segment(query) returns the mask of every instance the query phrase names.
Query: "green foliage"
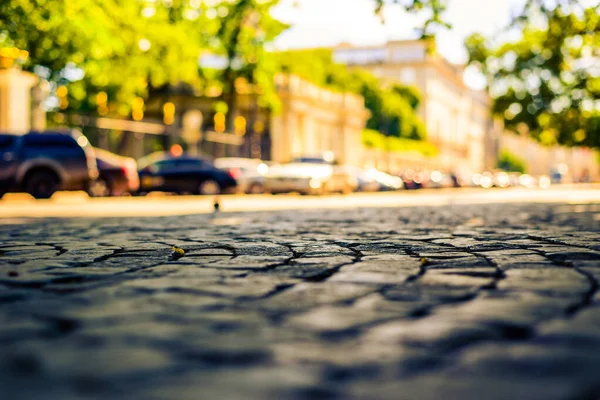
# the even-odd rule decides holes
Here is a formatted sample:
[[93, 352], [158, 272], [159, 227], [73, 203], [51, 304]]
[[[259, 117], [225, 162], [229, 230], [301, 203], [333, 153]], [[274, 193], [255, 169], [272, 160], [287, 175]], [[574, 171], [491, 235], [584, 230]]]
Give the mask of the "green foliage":
[[556, 7], [543, 0], [529, 0], [522, 14], [515, 20], [512, 28], [522, 29], [522, 37], [518, 40], [502, 44], [495, 43], [480, 35], [472, 35], [465, 42], [470, 58], [470, 64], [476, 66], [485, 74], [491, 94], [494, 98], [493, 112], [502, 117], [508, 129], [529, 134], [544, 144], [551, 145], [557, 143], [572, 146], [577, 145], [600, 148], [600, 77], [598, 62], [600, 55], [600, 6], [584, 8], [579, 1], [569, 0]]
[[514, 172], [525, 173], [527, 169], [525, 161], [519, 158], [511, 153], [507, 151], [502, 151], [499, 156], [497, 164], [497, 168], [498, 168], [507, 172]]
[[419, 153], [427, 157], [435, 157], [438, 153], [438, 149], [431, 143], [419, 140], [414, 140], [405, 138], [391, 137], [387, 137], [379, 132], [371, 129], [365, 129], [362, 134], [362, 143], [368, 148], [373, 148], [382, 150], [402, 153], [413, 152]]
[[317, 49], [315, 50], [301, 50], [276, 53], [277, 62], [281, 71], [295, 74], [317, 85], [336, 91], [347, 91], [363, 96], [366, 108], [371, 112], [371, 116], [367, 123], [367, 128], [386, 133], [391, 136], [408, 138], [418, 140], [426, 140], [426, 133], [423, 124], [416, 111], [420, 102], [420, 94], [416, 88], [397, 85], [384, 89], [377, 78], [368, 72], [359, 70], [351, 71], [345, 66], [334, 62], [331, 49]]
[[408, 13], [421, 12], [425, 11], [427, 16], [422, 29], [420, 29], [420, 34], [421, 38], [425, 38], [433, 36], [435, 33], [437, 27], [447, 28], [451, 27], [444, 19], [443, 15], [446, 9], [447, 0], [374, 0], [376, 7], [376, 13], [382, 16], [382, 11], [385, 4], [387, 3], [400, 4]]
[[[197, 58], [208, 34], [216, 30], [215, 22], [205, 18], [206, 5], [200, 5], [195, 10], [182, 1], [148, 3], [133, 1], [105, 0], [7, 0], [0, 3], [0, 44], [11, 45], [28, 51], [30, 56], [26, 69], [40, 72], [53, 83], [69, 85], [69, 98], [70, 108], [89, 108], [95, 106], [95, 93], [102, 90], [109, 93], [109, 102], [115, 106], [114, 111], [123, 114], [129, 111], [131, 100], [136, 96], [146, 94], [149, 87], [182, 81], [194, 83], [198, 78]], [[86, 73], [83, 79], [71, 85], [71, 77], [64, 72], [67, 67], [71, 70], [82, 70]], [[201, 31], [195, 26], [203, 26]]]
[[[279, 0], [239, 0], [231, 2], [227, 2], [220, 6], [221, 13], [226, 16], [221, 19], [212, 50], [216, 54], [224, 56], [226, 60], [226, 66], [221, 72], [219, 78], [223, 88], [223, 99], [228, 105], [230, 110], [235, 109], [236, 94], [235, 81], [241, 78], [250, 84], [258, 87], [260, 95], [259, 101], [262, 106], [272, 108], [277, 106], [277, 100], [273, 78], [276, 73], [274, 61], [271, 54], [265, 50], [265, 45], [271, 42], [288, 27], [271, 16], [271, 8], [277, 4]], [[230, 119], [234, 116], [229, 114]]]
[[395, 93], [401, 96], [407, 100], [413, 110], [417, 110], [421, 102], [421, 94], [417, 88], [413, 86], [407, 86], [395, 85], [390, 89]]
[[324, 87], [337, 91], [343, 91], [346, 83], [352, 84], [351, 79], [351, 74], [346, 66], [334, 63], [333, 60], [333, 53], [331, 49], [312, 49], [308, 50], [295, 50], [278, 52], [274, 54], [279, 71], [292, 73], [318, 85]]

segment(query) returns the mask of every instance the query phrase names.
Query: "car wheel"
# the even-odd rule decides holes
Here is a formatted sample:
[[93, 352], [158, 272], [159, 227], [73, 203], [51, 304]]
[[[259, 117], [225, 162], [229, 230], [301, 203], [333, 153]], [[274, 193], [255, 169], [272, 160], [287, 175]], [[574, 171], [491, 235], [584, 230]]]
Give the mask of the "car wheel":
[[109, 183], [105, 180], [100, 178], [90, 183], [88, 193], [92, 197], [106, 197], [111, 196], [111, 189]]
[[39, 171], [33, 173], [27, 178], [24, 186], [27, 193], [28, 193], [37, 199], [48, 199], [59, 189], [59, 179], [54, 173], [47, 171]]
[[216, 181], [212, 180], [207, 180], [202, 182], [201, 182], [198, 188], [198, 194], [203, 195], [216, 195], [221, 193], [221, 189], [219, 184]]
[[341, 192], [343, 195], [347, 195], [351, 194], [354, 191], [352, 186], [351, 184], [346, 182], [343, 187]]
[[320, 187], [315, 189], [311, 189], [304, 194], [308, 195], [317, 196], [322, 196], [327, 194], [328, 192], [325, 184], [324, 184]]
[[265, 193], [265, 189], [263, 185], [258, 183], [256, 183], [251, 185], [248, 191], [249, 194], [261, 194]]

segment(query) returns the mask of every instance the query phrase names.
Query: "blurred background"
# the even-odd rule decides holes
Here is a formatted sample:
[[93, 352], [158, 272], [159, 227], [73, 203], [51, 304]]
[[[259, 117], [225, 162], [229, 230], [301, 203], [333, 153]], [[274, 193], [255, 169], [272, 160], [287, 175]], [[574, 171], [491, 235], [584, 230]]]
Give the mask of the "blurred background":
[[[153, 192], [198, 195], [299, 193], [305, 195], [452, 188], [519, 188], [543, 190], [555, 185], [589, 184], [600, 180], [600, 2], [596, 0], [397, 0], [126, 0], [4, 0], [0, 5], [0, 195], [22, 192], [39, 199], [51, 198], [57, 191], [84, 191], [91, 197], [146, 195]], [[17, 198], [6, 195], [3, 204]]]

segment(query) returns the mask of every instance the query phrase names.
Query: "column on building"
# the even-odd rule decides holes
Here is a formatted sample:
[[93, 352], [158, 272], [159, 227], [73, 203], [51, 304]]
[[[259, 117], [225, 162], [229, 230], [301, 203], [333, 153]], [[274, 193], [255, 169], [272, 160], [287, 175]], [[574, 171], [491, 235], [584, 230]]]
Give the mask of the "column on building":
[[295, 113], [291, 119], [291, 123], [292, 124], [288, 125], [287, 137], [291, 139], [292, 146], [291, 153], [291, 158], [299, 156], [303, 154], [305, 150], [305, 141], [306, 117], [304, 113], [300, 112], [301, 113]]
[[11, 133], [24, 133], [31, 129], [31, 88], [38, 83], [38, 78], [33, 74], [22, 71], [16, 68], [9, 68], [7, 69], [0, 69], [0, 131]]
[[288, 116], [286, 111], [284, 111], [280, 114], [271, 116], [270, 124], [272, 133], [271, 136], [271, 160], [277, 162], [284, 162], [287, 156], [286, 136], [287, 128], [286, 120]]
[[368, 117], [368, 112], [364, 107], [363, 99], [357, 96], [347, 95], [351, 101], [336, 101], [336, 94], [326, 92], [298, 79], [290, 79], [294, 84], [279, 88], [282, 101], [281, 113], [271, 116], [272, 160], [279, 162], [288, 162], [293, 156], [306, 155], [316, 155], [328, 151], [333, 151], [337, 158], [344, 161], [351, 160], [350, 151], [355, 154], [354, 162], [359, 164], [362, 160], [362, 151], [361, 134]]

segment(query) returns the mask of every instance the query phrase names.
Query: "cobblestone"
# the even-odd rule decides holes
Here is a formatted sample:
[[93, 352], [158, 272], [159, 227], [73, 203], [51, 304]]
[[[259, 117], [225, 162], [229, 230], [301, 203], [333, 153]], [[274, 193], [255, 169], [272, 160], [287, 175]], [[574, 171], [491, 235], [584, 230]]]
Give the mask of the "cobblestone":
[[[20, 225], [0, 224], [0, 392], [5, 399], [199, 399], [482, 399], [600, 400], [600, 230], [597, 205], [493, 205], [223, 214], [162, 218], [29, 220]], [[182, 257], [172, 257], [172, 245], [185, 249]]]

